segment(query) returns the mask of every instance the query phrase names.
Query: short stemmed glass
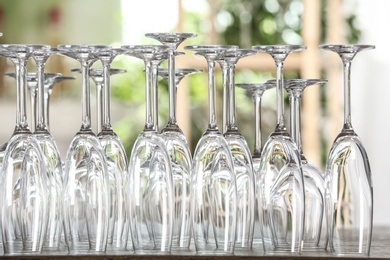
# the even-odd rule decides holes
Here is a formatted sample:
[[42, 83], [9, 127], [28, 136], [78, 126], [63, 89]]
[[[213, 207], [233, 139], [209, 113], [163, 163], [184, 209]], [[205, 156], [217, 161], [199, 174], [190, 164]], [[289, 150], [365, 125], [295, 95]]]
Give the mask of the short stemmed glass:
[[162, 60], [167, 58], [166, 53], [168, 47], [161, 45], [127, 45], [123, 47], [124, 53], [139, 58], [143, 60], [145, 64], [146, 90], [146, 114], [144, 130], [137, 138], [132, 150], [129, 162], [128, 177], [128, 204], [131, 232], [134, 248], [136, 253], [152, 253], [163, 254], [170, 253], [172, 242], [174, 211], [172, 169], [168, 152], [163, 139], [156, 129], [156, 125], [157, 115], [156, 111], [157, 103], [156, 91], [157, 85], [157, 69]]
[[260, 190], [261, 205], [259, 214], [262, 214], [262, 218], [263, 246], [266, 253], [277, 253], [282, 252], [299, 253], [301, 249], [304, 227], [304, 219], [305, 195], [303, 177], [299, 150], [292, 138], [288, 133], [284, 123], [284, 108], [283, 65], [285, 60], [289, 53], [296, 51], [304, 50], [307, 47], [298, 45], [271, 45], [267, 46], [252, 46], [253, 49], [269, 53], [274, 59], [276, 66], [277, 115], [277, 123], [276, 128], [269, 137], [264, 147], [261, 157], [261, 163], [260, 178], [257, 190]]
[[198, 142], [193, 158], [192, 169], [191, 192], [191, 210], [195, 247], [198, 254], [213, 254], [223, 253], [230, 254], [234, 252], [234, 248], [236, 235], [237, 207], [237, 188], [233, 160], [227, 141], [218, 130], [216, 119], [216, 109], [215, 67], [216, 61], [223, 52], [236, 47], [230, 46], [207, 45], [205, 46], [186, 46], [185, 49], [194, 51], [198, 55], [204, 56], [208, 64], [208, 91], [209, 113], [209, 124], [207, 129], [201, 138]]
[[64, 169], [64, 214], [65, 238], [69, 248], [73, 252], [92, 251], [101, 252], [106, 250], [109, 221], [110, 199], [109, 177], [107, 167], [107, 162], [101, 145], [98, 139], [91, 129], [90, 96], [90, 90], [89, 67], [97, 59], [93, 54], [102, 49], [106, 50], [111, 49], [107, 46], [93, 45], [59, 45], [58, 49], [62, 55], [70, 57], [79, 61], [82, 69], [82, 123], [81, 128], [72, 141], [67, 152]]
[[31, 133], [28, 127], [26, 112], [26, 64], [33, 51], [40, 50], [48, 50], [51, 46], [41, 45], [0, 45], [0, 55], [4, 56], [10, 59], [15, 65], [17, 92], [16, 126], [14, 131], [6, 146], [1, 173], [1, 196], [3, 199], [1, 205], [1, 229], [3, 241], [4, 253], [9, 254], [28, 252], [41, 252], [45, 239], [48, 220], [48, 212], [50, 197], [47, 193], [47, 178], [43, 156], [42, 152], [38, 143]]
[[110, 102], [110, 78], [111, 72], [110, 65], [116, 56], [123, 52], [121, 49], [113, 48], [109, 50], [98, 51], [95, 55], [101, 62], [103, 67], [102, 71], [103, 77], [102, 94], [97, 106], [102, 103], [102, 113], [99, 115], [101, 124], [100, 126], [101, 130], [98, 134], [99, 140], [103, 148], [103, 151], [107, 157], [108, 171], [109, 175], [111, 204], [108, 237], [109, 250], [126, 250], [127, 246], [129, 227], [129, 220], [127, 216], [126, 206], [126, 195], [125, 190], [126, 186], [125, 179], [127, 175], [127, 167], [128, 169], [127, 156], [125, 150], [121, 141], [117, 135], [113, 130], [111, 124], [111, 118], [110, 113], [111, 109]]
[[351, 64], [353, 59], [358, 52], [376, 48], [372, 45], [321, 45], [321, 49], [329, 50], [338, 53], [343, 63], [344, 83], [344, 124], [341, 132], [336, 138], [329, 153], [326, 166], [325, 181], [326, 205], [329, 235], [329, 246], [332, 253], [338, 255], [348, 255], [352, 254], [369, 256], [370, 251], [371, 240], [372, 232], [373, 210], [373, 192], [370, 166], [366, 151], [360, 139], [352, 128], [351, 119], [351, 102], [350, 95], [351, 82], [350, 78], [351, 72]]
[[317, 84], [323, 84], [327, 82], [326, 80], [312, 79], [295, 79], [291, 80], [285, 80], [284, 86], [289, 95], [290, 103], [290, 129], [291, 135], [297, 145], [301, 155], [302, 169], [304, 178], [305, 196], [305, 224], [302, 251], [312, 251], [325, 250], [327, 245], [327, 230], [325, 208], [325, 186], [324, 174], [318, 167], [307, 160], [303, 153], [302, 147], [301, 128], [301, 110], [302, 94], [306, 87]]
[[223, 135], [227, 141], [231, 153], [233, 157], [234, 168], [236, 177], [237, 189], [237, 215], [236, 234], [235, 249], [242, 249], [247, 250], [252, 248], [254, 227], [255, 205], [255, 181], [251, 153], [247, 143], [245, 139], [238, 130], [236, 122], [235, 82], [235, 72], [236, 64], [240, 58], [256, 54], [255, 50], [236, 49], [238, 50], [229, 50], [220, 55], [220, 59], [224, 61], [221, 66], [228, 78], [227, 83], [226, 99], [228, 112], [226, 113], [228, 117], [225, 121], [227, 123], [227, 127], [226, 131]]
[[248, 91], [252, 95], [254, 104], [255, 118], [255, 127], [254, 150], [252, 153], [252, 157], [253, 169], [255, 181], [255, 219], [253, 240], [253, 244], [256, 249], [258, 245], [262, 244], [261, 223], [259, 212], [259, 205], [261, 205], [259, 194], [260, 194], [259, 185], [258, 183], [260, 179], [260, 161], [262, 149], [262, 141], [261, 118], [261, 102], [263, 94], [266, 90], [276, 87], [274, 83], [266, 82], [258, 84], [252, 83], [243, 83], [237, 84], [234, 86], [242, 88]]
[[[169, 110], [173, 113], [169, 118], [167, 126], [162, 129], [162, 136], [164, 139], [170, 156], [173, 173], [173, 185], [175, 200], [175, 211], [174, 226], [172, 246], [172, 250], [188, 250], [190, 245], [192, 229], [191, 229], [190, 206], [190, 187], [191, 175], [192, 159], [190, 150], [185, 136], [179, 127], [176, 120], [176, 108], [170, 108]], [[200, 69], [175, 69], [175, 83], [176, 87], [172, 90], [176, 92], [180, 81], [186, 76], [195, 73], [204, 71]], [[169, 77], [169, 69], [159, 69], [158, 74], [168, 81]], [[168, 103], [176, 107], [176, 99], [172, 102]], [[169, 91], [172, 91], [170, 87]]]

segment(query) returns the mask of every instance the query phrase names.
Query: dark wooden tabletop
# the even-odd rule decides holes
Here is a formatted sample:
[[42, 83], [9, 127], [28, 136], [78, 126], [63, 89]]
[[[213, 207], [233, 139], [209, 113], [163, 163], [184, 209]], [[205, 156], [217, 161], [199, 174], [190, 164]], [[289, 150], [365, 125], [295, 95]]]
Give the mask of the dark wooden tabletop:
[[[342, 257], [338, 256], [334, 256], [328, 252], [306, 252], [295, 255], [292, 254], [288, 255], [265, 255], [260, 251], [254, 249], [252, 252], [248, 253], [235, 252], [235, 255], [228, 256], [226, 255], [217, 255], [213, 256], [205, 255], [197, 255], [193, 252], [182, 253], [178, 255], [136, 255], [131, 252], [112, 255], [108, 253], [104, 254], [83, 255], [61, 254], [41, 255], [43, 254], [29, 255], [10, 255], [0, 256], [0, 259], [25, 260], [49, 259], [52, 260], [56, 259], [63, 260], [67, 260], [71, 259], [78, 260], [128, 260], [132, 259], [141, 260], [166, 260], [170, 259], [177, 260], [196, 260], [201, 259], [226, 260], [224, 259], [244, 260], [259, 259], [264, 260], [271, 259], [275, 260], [298, 259], [364, 259], [367, 257], [356, 257], [346, 256]], [[390, 259], [390, 227], [375, 227], [373, 231], [370, 259]]]

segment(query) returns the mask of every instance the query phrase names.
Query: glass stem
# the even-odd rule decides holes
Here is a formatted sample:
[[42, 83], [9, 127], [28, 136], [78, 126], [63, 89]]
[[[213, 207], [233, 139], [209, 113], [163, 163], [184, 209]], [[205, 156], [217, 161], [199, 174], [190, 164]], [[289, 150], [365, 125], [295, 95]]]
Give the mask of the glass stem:
[[262, 143], [261, 124], [261, 98], [262, 94], [263, 93], [259, 94], [255, 91], [253, 95], [254, 102], [255, 118], [255, 144], [254, 151], [253, 155], [256, 156], [260, 157], [262, 148]]
[[37, 90], [35, 84], [36, 83], [27, 83], [29, 84], [33, 84], [35, 85], [29, 88], [30, 92], [30, 97], [31, 115], [31, 129], [35, 130], [36, 128], [36, 116], [37, 118], [36, 112], [37, 108], [36, 107], [36, 99], [37, 99], [36, 95]]
[[228, 62], [228, 109], [229, 107], [228, 114], [228, 120], [227, 124], [228, 126], [228, 130], [238, 131], [237, 130], [236, 122], [236, 118], [235, 91], [235, 72], [236, 64], [232, 62]]
[[103, 115], [103, 93], [102, 95], [103, 89], [103, 85], [101, 81], [96, 80], [95, 82], [96, 86], [96, 93], [97, 111], [97, 118], [96, 116], [97, 122], [97, 133], [100, 133], [102, 129]]
[[351, 68], [351, 60], [346, 58], [342, 58], [343, 62], [344, 84], [344, 122], [343, 131], [353, 131], [352, 125], [351, 122], [351, 91], [350, 82]]
[[283, 79], [283, 66], [284, 60], [279, 59], [275, 59], [276, 67], [276, 82], [277, 102], [277, 122], [276, 131], [279, 132], [285, 132], [286, 130], [285, 124], [284, 121], [284, 104]]
[[50, 87], [49, 88], [45, 88], [44, 98], [44, 102], [45, 120], [45, 124], [48, 131], [50, 131], [49, 122], [49, 105], [51, 93], [52, 91]]
[[223, 97], [222, 103], [223, 101], [222, 108], [222, 133], [226, 132], [228, 128], [229, 114], [228, 100], [229, 100], [229, 86], [228, 70], [227, 63], [224, 61], [220, 61], [219, 63], [221, 67], [222, 71], [223, 89]]
[[90, 95], [90, 85], [89, 72], [89, 68], [91, 63], [92, 62], [83, 60], [82, 62], [81, 60], [82, 78], [82, 122], [81, 131], [90, 131], [91, 129], [91, 119], [90, 114], [91, 116]]
[[168, 55], [168, 78], [169, 98], [169, 114], [168, 125], [175, 125], [177, 124], [176, 119], [176, 99], [177, 95], [176, 93], [175, 72], [175, 60], [174, 49], [170, 49]]
[[16, 120], [16, 130], [28, 130], [28, 125], [26, 113], [26, 89], [25, 85], [27, 80], [26, 75], [26, 65], [27, 61], [25, 59], [21, 58], [19, 59], [14, 61], [16, 74], [17, 96]]
[[153, 110], [154, 106], [153, 105], [153, 85], [152, 87], [153, 82], [152, 67], [152, 62], [150, 61], [145, 61], [145, 69], [146, 93], [145, 97], [146, 99], [146, 108], [145, 123], [144, 130], [147, 131], [155, 131], [154, 113]]
[[44, 69], [45, 65], [43, 61], [39, 60], [40, 61], [36, 60], [38, 78], [37, 83], [37, 119], [35, 127], [36, 127], [35, 131], [46, 131], [45, 119], [45, 115], [44, 92]]
[[291, 119], [290, 126], [291, 135], [296, 144], [298, 148], [298, 150], [302, 155], [302, 149], [301, 128], [301, 97], [302, 93], [301, 90], [297, 89], [292, 89], [290, 92], [290, 107], [291, 105], [290, 115]]
[[103, 112], [102, 126], [102, 130], [111, 130], [110, 115], [110, 63], [105, 61], [103, 61], [103, 87], [102, 85], [103, 91], [103, 109], [102, 114]]
[[207, 57], [208, 69], [208, 95], [209, 115], [209, 121], [208, 130], [217, 130], [216, 115], [216, 99], [215, 78], [215, 60], [208, 58]]
[[152, 76], [151, 78], [152, 80], [151, 84], [152, 88], [152, 104], [153, 110], [152, 112], [154, 124], [154, 130], [158, 132], [159, 131], [158, 124], [158, 68], [161, 61], [155, 61], [152, 61], [152, 68], [151, 72]]

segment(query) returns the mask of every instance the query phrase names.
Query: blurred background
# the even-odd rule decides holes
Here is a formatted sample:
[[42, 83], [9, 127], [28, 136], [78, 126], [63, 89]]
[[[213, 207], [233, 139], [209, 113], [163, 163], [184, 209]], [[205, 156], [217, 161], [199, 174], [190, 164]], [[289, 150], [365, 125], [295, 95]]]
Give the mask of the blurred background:
[[[390, 92], [388, 85], [390, 78], [390, 39], [387, 29], [390, 19], [387, 11], [390, 7], [390, 1], [336, 0], [171, 0], [161, 1], [151, 0], [135, 1], [117, 0], [61, 0], [46, 1], [42, 0], [0, 0], [0, 30], [3, 34], [0, 43], [35, 43], [50, 44], [53, 48], [59, 44], [105, 44], [115, 46], [126, 44], [158, 44], [158, 42], [144, 37], [147, 32], [195, 32], [199, 36], [184, 42], [180, 49], [186, 45], [203, 44], [234, 44], [246, 49], [254, 45], [275, 44], [305, 44], [308, 48], [305, 52], [290, 54], [285, 63], [285, 78], [321, 78], [330, 80], [327, 85], [311, 87], [304, 91], [302, 120], [303, 147], [306, 157], [323, 169], [330, 146], [342, 127], [343, 111], [342, 64], [337, 54], [319, 50], [318, 45], [326, 43], [355, 43], [376, 45], [376, 50], [358, 54], [352, 64], [352, 123], [368, 152], [373, 176], [374, 196], [374, 225], [390, 225], [390, 206], [387, 199], [390, 180], [386, 163], [389, 156], [390, 138], [388, 131], [390, 124], [386, 106]], [[112, 109], [111, 114], [114, 131], [119, 135], [129, 155], [136, 138], [144, 126], [145, 103], [143, 61], [122, 55], [113, 60], [112, 67], [126, 69], [128, 73], [112, 76]], [[46, 72], [59, 72], [67, 76], [75, 76], [77, 80], [64, 82], [55, 86], [50, 105], [50, 128], [64, 158], [71, 139], [81, 126], [81, 80], [79, 74], [69, 71], [79, 67], [79, 63], [67, 57], [52, 56], [47, 63]], [[189, 76], [182, 80], [178, 92], [178, 122], [186, 134], [192, 150], [207, 126], [207, 73], [202, 73]], [[3, 76], [5, 72], [14, 72], [14, 64], [0, 57], [0, 143], [5, 143], [11, 135], [15, 121], [15, 79]], [[275, 77], [275, 68], [272, 58], [264, 53], [242, 59], [237, 64], [236, 83], [259, 83]], [[238, 126], [252, 148], [254, 139], [254, 115], [252, 97], [240, 89], [236, 90]], [[263, 97], [262, 120], [264, 143], [275, 126], [275, 90], [268, 90]], [[167, 123], [168, 105], [167, 83], [160, 80], [159, 97], [159, 124], [162, 128]], [[185, 56], [178, 57], [175, 64], [179, 68], [206, 68], [205, 59], [187, 52]], [[219, 125], [221, 121], [222, 82], [220, 68], [217, 67], [217, 109]], [[96, 107], [95, 87], [91, 85], [92, 110], [94, 115]], [[286, 121], [289, 121], [288, 98], [285, 94]], [[32, 60], [28, 65], [28, 71], [36, 71]], [[91, 124], [96, 127], [95, 115]], [[102, 66], [97, 62], [94, 67]]]

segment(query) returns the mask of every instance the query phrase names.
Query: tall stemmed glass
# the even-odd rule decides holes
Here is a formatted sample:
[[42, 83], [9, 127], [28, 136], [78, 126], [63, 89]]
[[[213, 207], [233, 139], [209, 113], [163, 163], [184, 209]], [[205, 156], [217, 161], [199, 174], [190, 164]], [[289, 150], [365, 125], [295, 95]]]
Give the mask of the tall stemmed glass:
[[326, 203], [329, 237], [329, 246], [332, 253], [338, 255], [342, 255], [355, 254], [369, 256], [372, 232], [373, 208], [373, 192], [371, 176], [371, 171], [366, 151], [360, 139], [354, 131], [351, 122], [351, 104], [350, 93], [351, 83], [350, 79], [351, 71], [351, 64], [353, 59], [358, 52], [376, 48], [372, 45], [321, 45], [321, 49], [329, 50], [338, 53], [343, 63], [344, 79], [344, 124], [341, 132], [336, 138], [329, 153], [326, 168], [325, 186], [326, 188]]
[[252, 248], [254, 227], [255, 203], [255, 183], [252, 160], [251, 153], [245, 139], [238, 130], [236, 122], [235, 84], [235, 74], [236, 64], [240, 58], [256, 54], [255, 50], [236, 49], [238, 50], [230, 50], [222, 53], [220, 59], [226, 62], [221, 64], [223, 69], [228, 78], [227, 83], [227, 90], [225, 93], [227, 96], [227, 114], [228, 118], [225, 120], [227, 124], [227, 129], [224, 136], [228, 143], [233, 160], [237, 186], [237, 214], [236, 235], [235, 248], [247, 250]]
[[45, 96], [45, 91], [44, 82], [45, 78], [44, 71], [45, 63], [49, 57], [58, 52], [53, 50], [38, 49], [31, 54], [36, 64], [37, 68], [37, 109], [34, 136], [38, 142], [44, 155], [46, 171], [49, 178], [47, 186], [50, 198], [48, 224], [46, 238], [44, 246], [44, 250], [57, 250], [59, 249], [63, 225], [62, 201], [63, 187], [63, 181], [62, 164], [59, 151], [54, 139], [48, 130], [46, 125]]
[[73, 252], [80, 252], [89, 250], [94, 251], [101, 252], [106, 250], [109, 221], [110, 197], [109, 179], [106, 158], [101, 145], [98, 139], [91, 129], [89, 66], [97, 59], [93, 54], [102, 49], [109, 50], [109, 46], [91, 45], [59, 45], [58, 48], [62, 55], [68, 56], [79, 61], [82, 69], [82, 123], [81, 128], [72, 141], [67, 152], [64, 170], [64, 214], [65, 238], [69, 248]]
[[173, 195], [172, 169], [168, 152], [163, 139], [160, 134], [156, 131], [157, 103], [156, 91], [157, 83], [157, 69], [162, 60], [167, 58], [166, 53], [168, 47], [161, 45], [133, 45], [129, 46], [122, 46], [126, 54], [142, 59], [145, 63], [146, 91], [146, 119], [144, 130], [137, 138], [132, 150], [129, 162], [128, 194], [129, 214], [133, 244], [136, 253], [169, 253], [171, 249], [173, 230], [174, 208]]
[[0, 55], [4, 56], [10, 59], [15, 65], [17, 93], [16, 125], [13, 133], [6, 146], [1, 173], [1, 197], [3, 198], [1, 204], [1, 229], [3, 241], [4, 253], [11, 254], [25, 252], [41, 252], [45, 238], [48, 219], [48, 205], [50, 198], [47, 194], [47, 177], [42, 153], [39, 145], [37, 141], [32, 135], [28, 127], [26, 112], [26, 64], [33, 51], [40, 50], [48, 50], [51, 46], [41, 45], [0, 45]]
[[243, 83], [237, 84], [234, 86], [242, 88], [248, 91], [252, 95], [254, 104], [255, 118], [255, 127], [254, 150], [252, 156], [253, 169], [255, 181], [255, 212], [253, 244], [257, 249], [257, 245], [262, 244], [261, 225], [262, 225], [259, 213], [259, 208], [261, 208], [260, 193], [259, 187], [260, 173], [260, 161], [262, 149], [262, 141], [261, 118], [261, 102], [263, 93], [267, 90], [275, 87], [275, 83], [266, 82], [258, 84], [250, 83]]
[[[188, 250], [190, 246], [192, 228], [191, 230], [190, 207], [190, 185], [192, 160], [191, 153], [186, 138], [176, 121], [176, 113], [173, 112], [173, 116], [169, 118], [167, 126], [162, 131], [162, 137], [164, 138], [170, 158], [173, 172], [173, 187], [175, 199], [175, 209], [174, 226], [172, 246], [172, 250]], [[180, 81], [186, 76], [195, 73], [204, 71], [200, 69], [175, 69], [175, 83], [176, 87], [172, 90], [176, 92]], [[166, 69], [159, 69], [158, 74], [168, 81], [170, 72]], [[168, 103], [176, 107], [176, 99], [172, 102]], [[170, 108], [170, 111], [177, 111], [176, 108]], [[170, 87], [169, 91], [172, 91]]]
[[299, 151], [295, 143], [288, 133], [284, 123], [283, 63], [290, 52], [303, 50], [307, 47], [296, 45], [270, 45], [268, 46], [252, 46], [253, 49], [269, 53], [274, 59], [276, 66], [277, 110], [277, 122], [276, 129], [269, 137], [264, 147], [261, 157], [261, 167], [259, 185], [258, 190], [262, 191], [260, 195], [262, 203], [259, 214], [262, 214], [262, 220], [263, 242], [265, 253], [280, 252], [289, 252], [293, 253], [300, 252], [302, 243], [304, 226], [304, 209], [305, 205], [303, 176]]
[[191, 212], [193, 224], [194, 240], [197, 253], [215, 254], [222, 253], [233, 253], [234, 249], [236, 235], [237, 207], [237, 187], [232, 155], [226, 140], [219, 131], [217, 127], [215, 101], [216, 96], [215, 79], [215, 63], [222, 53], [228, 50], [237, 47], [231, 46], [205, 45], [207, 46], [186, 46], [185, 49], [194, 51], [198, 55], [204, 56], [208, 64], [208, 91], [209, 113], [209, 124], [207, 129], [199, 141], [194, 154], [192, 166], [191, 195]]
[[302, 94], [306, 87], [317, 84], [323, 84], [327, 82], [326, 80], [312, 79], [296, 79], [292, 80], [286, 80], [284, 86], [289, 94], [290, 104], [290, 131], [293, 138], [297, 145], [301, 155], [302, 169], [304, 178], [305, 196], [305, 222], [303, 244], [302, 251], [310, 251], [325, 250], [327, 245], [327, 230], [325, 208], [325, 184], [324, 175], [318, 167], [307, 160], [302, 151], [301, 124], [301, 110]]
[[111, 124], [111, 118], [110, 113], [111, 109], [110, 102], [110, 78], [111, 72], [110, 65], [116, 56], [123, 53], [122, 49], [112, 48], [114, 49], [98, 51], [95, 55], [101, 61], [103, 68], [103, 77], [102, 94], [98, 104], [102, 104], [102, 113], [100, 118], [101, 124], [98, 136], [104, 152], [107, 157], [108, 168], [110, 187], [111, 202], [110, 217], [108, 235], [108, 244], [110, 250], [126, 250], [128, 238], [129, 225], [126, 208], [125, 180], [128, 166], [126, 153], [122, 143], [117, 135], [113, 130]]

